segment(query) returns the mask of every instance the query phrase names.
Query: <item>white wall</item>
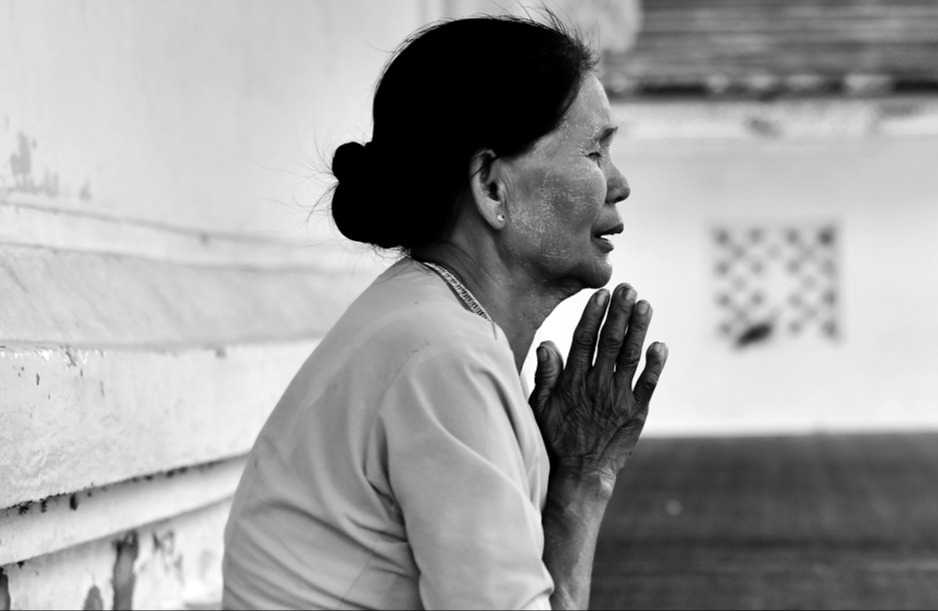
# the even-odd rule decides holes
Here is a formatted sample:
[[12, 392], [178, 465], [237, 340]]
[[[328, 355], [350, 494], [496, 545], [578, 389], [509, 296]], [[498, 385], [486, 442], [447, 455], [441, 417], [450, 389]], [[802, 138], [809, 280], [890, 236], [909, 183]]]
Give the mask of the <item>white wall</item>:
[[[320, 153], [369, 128], [371, 88], [389, 52], [420, 22], [420, 2], [385, 3], [221, 0], [116, 2], [108, 0], [66, 2], [4, 0], [0, 7], [0, 146], [6, 155], [15, 152], [21, 132], [33, 143], [33, 175], [39, 183], [47, 173], [58, 177], [60, 194], [77, 199], [85, 188], [81, 209], [191, 227], [305, 239], [306, 211], [293, 209], [294, 199], [305, 208], [318, 198], [317, 183], [303, 180], [321, 163]], [[12, 186], [11, 169], [0, 167], [0, 188]]]
[[322, 192], [322, 157], [344, 140], [368, 134], [372, 87], [391, 50], [427, 17], [428, 3], [215, 1], [0, 0], [0, 353], [0, 608], [52, 608], [130, 604], [146, 608], [217, 605], [222, 525], [241, 463], [267, 413], [316, 341], [377, 269], [367, 251], [338, 241], [323, 210], [306, 219]]

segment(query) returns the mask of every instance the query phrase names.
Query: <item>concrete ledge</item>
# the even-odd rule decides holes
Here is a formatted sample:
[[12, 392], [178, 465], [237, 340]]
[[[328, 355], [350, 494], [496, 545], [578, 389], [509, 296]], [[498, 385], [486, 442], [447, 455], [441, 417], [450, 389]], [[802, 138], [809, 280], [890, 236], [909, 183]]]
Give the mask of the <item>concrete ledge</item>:
[[226, 500], [233, 494], [244, 466], [244, 458], [235, 458], [208, 465], [197, 465], [155, 475], [150, 475], [103, 487], [92, 488], [10, 508], [0, 512], [0, 566], [22, 561], [113, 535]]
[[301, 364], [315, 346], [314, 340], [176, 352], [90, 351], [67, 348], [0, 350], [0, 383], [4, 421], [0, 431], [0, 507], [8, 507], [156, 473], [241, 455], [250, 449], [258, 430]]
[[106, 253], [58, 252], [50, 249], [0, 244], [0, 345], [159, 348], [224, 345], [236, 343], [318, 337], [332, 325], [352, 296], [332, 289], [343, 278], [339, 273], [292, 269], [263, 271], [233, 267], [182, 265]]

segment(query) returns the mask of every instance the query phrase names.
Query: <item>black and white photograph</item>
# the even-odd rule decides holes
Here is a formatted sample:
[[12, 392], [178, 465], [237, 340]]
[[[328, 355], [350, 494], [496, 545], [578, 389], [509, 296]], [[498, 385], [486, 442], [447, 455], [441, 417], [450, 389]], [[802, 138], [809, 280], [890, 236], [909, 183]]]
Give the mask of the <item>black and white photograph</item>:
[[938, 4], [935, 0], [0, 0], [0, 610], [481, 609], [937, 609], [938, 584]]

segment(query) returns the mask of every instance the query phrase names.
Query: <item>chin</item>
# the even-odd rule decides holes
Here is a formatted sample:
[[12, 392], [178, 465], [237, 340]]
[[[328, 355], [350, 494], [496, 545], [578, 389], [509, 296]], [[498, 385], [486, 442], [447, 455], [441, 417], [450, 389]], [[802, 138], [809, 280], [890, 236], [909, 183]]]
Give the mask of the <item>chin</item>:
[[585, 289], [597, 289], [606, 286], [611, 279], [613, 269], [606, 255], [594, 255], [577, 259], [571, 264], [556, 266], [544, 277], [548, 285], [558, 289], [568, 297], [572, 296]]
[[609, 283], [612, 278], [612, 268], [609, 266], [607, 266], [602, 273], [597, 276], [597, 280], [594, 285], [593, 283], [586, 288], [600, 288], [605, 286]]
[[606, 286], [612, 278], [613, 269], [607, 257], [602, 257], [600, 261], [595, 261], [590, 265], [584, 269], [580, 270], [581, 273], [577, 274], [582, 289], [597, 289]]

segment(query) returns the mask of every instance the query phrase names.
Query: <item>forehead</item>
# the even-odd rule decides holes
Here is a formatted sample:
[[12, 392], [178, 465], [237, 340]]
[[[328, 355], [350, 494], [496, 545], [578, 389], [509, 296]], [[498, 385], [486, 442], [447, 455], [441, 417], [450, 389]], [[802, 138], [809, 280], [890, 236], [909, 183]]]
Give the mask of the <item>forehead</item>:
[[596, 74], [589, 74], [584, 79], [574, 101], [566, 114], [562, 123], [568, 123], [567, 127], [575, 129], [579, 127], [596, 128], [605, 128], [613, 125], [612, 116], [610, 105], [604, 89]]
[[541, 143], [546, 151], [555, 151], [565, 145], [580, 146], [598, 138], [606, 130], [615, 127], [609, 102], [601, 83], [594, 73], [585, 76], [576, 97], [556, 128], [542, 139]]

